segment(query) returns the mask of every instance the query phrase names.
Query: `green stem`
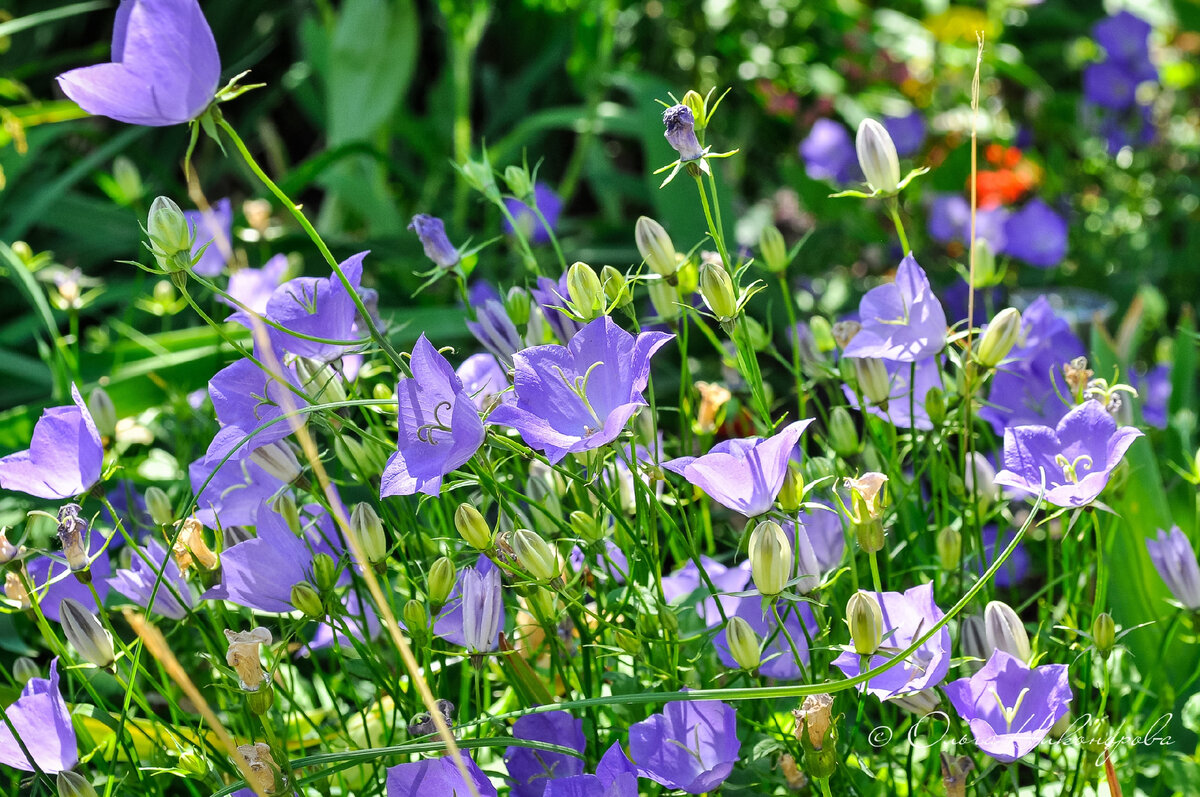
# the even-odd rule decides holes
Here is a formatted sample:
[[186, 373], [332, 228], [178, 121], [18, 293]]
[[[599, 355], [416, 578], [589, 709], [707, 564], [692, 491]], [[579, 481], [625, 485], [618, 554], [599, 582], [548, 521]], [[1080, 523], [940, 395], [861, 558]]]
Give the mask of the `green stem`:
[[899, 200], [893, 196], [886, 203], [889, 214], [896, 228], [901, 244], [903, 251], [906, 256], [911, 252], [905, 230], [898, 212], [899, 206]]

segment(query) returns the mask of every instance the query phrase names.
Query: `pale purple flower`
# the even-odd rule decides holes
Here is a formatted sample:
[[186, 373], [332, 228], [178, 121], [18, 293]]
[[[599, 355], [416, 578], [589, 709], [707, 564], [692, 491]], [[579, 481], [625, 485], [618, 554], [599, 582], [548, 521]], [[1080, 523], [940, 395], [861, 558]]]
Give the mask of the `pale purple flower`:
[[1088, 64], [1083, 71], [1083, 92], [1087, 100], [1103, 108], [1115, 111], [1122, 111], [1134, 105], [1138, 80], [1136, 74], [1132, 73], [1122, 64], [1111, 60]]
[[450, 268], [459, 262], [460, 256], [458, 251], [450, 242], [446, 234], [444, 222], [439, 218], [424, 214], [418, 214], [413, 217], [408, 229], [416, 232], [424, 249], [426, 256], [441, 268]]
[[548, 781], [582, 775], [584, 765], [582, 754], [586, 745], [581, 721], [565, 711], [551, 711], [519, 717], [513, 725], [513, 738], [551, 743], [575, 750], [580, 756], [545, 751], [513, 746], [506, 748], [504, 757], [509, 775], [512, 797], [541, 797]]
[[[455, 585], [444, 607], [435, 619], [433, 629], [434, 635], [456, 645], [470, 648], [477, 653], [486, 653], [497, 648], [499, 634], [505, 627], [500, 574], [496, 565], [486, 555], [480, 555], [473, 567], [463, 568], [458, 571]], [[469, 595], [471, 603], [470, 612], [464, 611], [464, 603]], [[468, 580], [473, 581], [468, 589]]]
[[538, 277], [536, 287], [530, 289], [531, 296], [538, 302], [545, 320], [560, 342], [564, 343], [570, 340], [583, 328], [583, 324], [571, 318], [559, 308], [565, 308], [568, 300], [567, 273], [565, 272], [557, 282], [545, 277]]
[[[448, 755], [443, 757], [427, 759], [391, 767], [387, 771], [386, 797], [431, 797], [436, 794], [442, 797], [469, 797], [471, 791], [454, 760]], [[479, 797], [497, 797], [497, 791], [466, 750], [460, 749], [459, 753], [469, 773], [470, 781]]]
[[1005, 240], [1004, 253], [1039, 268], [1051, 268], [1061, 263], [1066, 254], [1068, 246], [1068, 227], [1066, 219], [1039, 198], [1034, 198], [1008, 217], [1005, 224]]
[[[702, 600], [694, 606], [699, 617], [711, 628], [722, 621], [717, 606], [718, 601], [727, 616], [734, 612], [740, 599], [731, 594], [744, 590], [751, 577], [749, 561], [744, 561], [740, 566], [730, 568], [706, 556], [700, 556], [700, 562], [705, 574], [719, 593], [715, 596], [710, 595], [706, 589], [701, 596]], [[706, 585], [695, 562], [690, 561], [672, 573], [662, 578], [663, 595], [669, 603], [677, 603], [690, 596]]]
[[1054, 429], [1044, 426], [1022, 426], [1005, 429], [1003, 468], [997, 475], [994, 483], [1035, 494], [1040, 492], [1043, 472], [1045, 477], [1047, 503], [1062, 507], [1084, 506], [1095, 500], [1106, 486], [1113, 470], [1118, 466], [1130, 445], [1144, 433], [1133, 427], [1117, 427], [1116, 422], [1099, 401], [1091, 399], [1068, 412]]
[[800, 436], [813, 419], [791, 423], [770, 438], [744, 438], [723, 440], [702, 457], [681, 457], [662, 463], [664, 468], [682, 476], [724, 506], [748, 518], [763, 514], [771, 509], [786, 477], [789, 457]]
[[[209, 394], [221, 428], [208, 448], [206, 462], [218, 463], [228, 455], [233, 459], [243, 459], [255, 449], [283, 440], [292, 433], [292, 420], [284, 419], [286, 402], [296, 409], [308, 406], [306, 401], [250, 359], [243, 358], [222, 369], [209, 380]], [[293, 386], [299, 386], [299, 381], [292, 367], [280, 365], [283, 377]], [[274, 361], [281, 363], [282, 357], [276, 352]], [[301, 415], [297, 417], [302, 425], [307, 416]], [[261, 425], [277, 421], [257, 432]]]
[[[271, 257], [260, 269], [242, 268], [230, 273], [226, 291], [235, 300], [259, 315], [265, 314], [269, 297], [281, 283], [288, 270], [287, 257], [281, 253]], [[247, 316], [234, 302], [218, 295], [217, 300], [235, 308], [236, 312], [231, 317], [245, 325]]]
[[882, 124], [894, 142], [899, 157], [906, 157], [916, 154], [921, 148], [925, 141], [927, 129], [922, 113], [914, 109], [904, 116], [895, 117], [889, 116], [884, 118]]
[[1000, 762], [1012, 763], [1032, 751], [1046, 736], [1057, 721], [1066, 715], [1072, 698], [1067, 665], [1053, 664], [1030, 668], [1018, 658], [1002, 650], [995, 650], [983, 668], [973, 675], [947, 684], [944, 689], [959, 716], [967, 722], [979, 748]]
[[223, 198], [214, 203], [207, 210], [184, 211], [184, 215], [187, 221], [189, 229], [193, 231], [192, 257], [196, 258], [197, 253], [204, 250], [193, 267], [194, 272], [200, 276], [211, 277], [217, 276], [224, 270], [232, 252], [232, 207], [229, 198]]
[[928, 278], [913, 256], [909, 254], [901, 262], [894, 281], [872, 289], [860, 300], [859, 317], [862, 328], [845, 349], [844, 357], [877, 358], [902, 362], [912, 362], [926, 359], [945, 347], [947, 322], [941, 303], [933, 293]]
[[[70, 712], [62, 696], [59, 685], [58, 662], [57, 657], [51, 662], [49, 679], [33, 678], [28, 681], [17, 700], [3, 712], [9, 722], [0, 721], [0, 763], [27, 772], [35, 771], [34, 764], [45, 773], [52, 774], [72, 769], [79, 760], [76, 735], [70, 719]], [[33, 760], [29, 761], [9, 726], [10, 722]]]
[[[932, 583], [925, 583], [901, 592], [874, 593], [883, 614], [883, 640], [880, 649], [870, 657], [869, 665], [864, 669], [861, 656], [848, 646], [833, 663], [849, 678], [877, 668], [893, 660], [897, 654], [928, 632], [945, 615], [935, 603]], [[948, 673], [952, 649], [950, 631], [943, 627], [910, 656], [857, 688], [882, 699], [910, 694], [936, 686], [942, 682]]]
[[1152, 561], [1160, 576], [1178, 602], [1190, 610], [1200, 610], [1200, 567], [1197, 563], [1197, 557], [1188, 539], [1178, 526], [1173, 526], [1169, 532], [1159, 530], [1155, 539], [1146, 538], [1146, 545]]
[[495, 401], [510, 401], [512, 397], [506, 372], [492, 353], [476, 353], [467, 358], [455, 371], [455, 375], [462, 382], [464, 392], [470, 397], [479, 411], [484, 411]]
[[[810, 606], [804, 602], [793, 603], [782, 601], [775, 604], [779, 616], [783, 621], [783, 630], [771, 606], [758, 594], [742, 597], [725, 596], [724, 606], [728, 617], [736, 616], [745, 620], [764, 644], [761, 650], [762, 662], [757, 670], [761, 675], [780, 681], [795, 681], [802, 677], [802, 666], [807, 667], [810, 662], [808, 639], [818, 636], [820, 628]], [[722, 629], [712, 641], [722, 665], [735, 669], [739, 667], [730, 650], [726, 629]], [[717, 621], [721, 620], [714, 610], [708, 617]]]
[[1145, 423], [1156, 428], [1164, 429], [1168, 426], [1169, 404], [1172, 391], [1171, 376], [1171, 365], [1161, 362], [1149, 369], [1144, 376], [1136, 374], [1132, 384], [1137, 390], [1141, 402], [1142, 418]]
[[809, 177], [818, 180], [826, 180], [839, 184], [863, 181], [863, 176], [858, 163], [855, 145], [850, 133], [844, 125], [827, 118], [819, 118], [813, 125], [808, 135], [800, 145], [799, 150]]
[[195, 605], [195, 597], [173, 557], [169, 556], [163, 545], [156, 539], [150, 538], [145, 544], [146, 561], [134, 550], [129, 569], [120, 569], [107, 581], [110, 588], [143, 608], [147, 608], [160, 572], [164, 573], [152, 605], [149, 610], [161, 616], [181, 621]]
[[[266, 305], [266, 317], [288, 330], [310, 336], [341, 341], [361, 340], [365, 333], [354, 299], [335, 273], [325, 278], [299, 277], [282, 284], [273, 292]], [[297, 337], [270, 326], [268, 333], [275, 349], [321, 361], [331, 361], [354, 349], [352, 345], [321, 343]], [[360, 252], [339, 264], [353, 290], [360, 291], [364, 259], [368, 252]]]
[[[898, 428], [915, 428], [927, 430], [934, 428], [924, 404], [928, 393], [934, 387], [942, 388], [940, 357], [932, 356], [915, 363], [915, 382], [912, 378], [914, 371], [914, 363], [887, 360], [883, 360], [889, 379], [889, 396], [886, 408], [873, 404], [867, 405], [866, 412], [889, 421]], [[861, 409], [857, 396], [847, 384], [842, 387], [851, 408]]]
[[[821, 572], [825, 572], [835, 569], [843, 560], [846, 547], [845, 534], [838, 513], [819, 509], [801, 511], [797, 517], [811, 545]], [[789, 519], [780, 523], [783, 529], [794, 540], [795, 523]], [[825, 506], [829, 506], [823, 502], [815, 502]]]
[[29, 448], [0, 458], [0, 487], [44, 499], [67, 499], [87, 492], [100, 480], [104, 453], [101, 438], [93, 419], [76, 386], [71, 384], [72, 405], [45, 409], [34, 427]]
[[58, 81], [65, 94], [89, 113], [136, 125], [163, 126], [186, 123], [200, 116], [213, 100], [218, 87], [221, 68], [215, 40], [197, 0], [123, 0], [117, 10], [112, 39], [111, 62], [72, 70], [59, 76]]
[[485, 433], [478, 407], [443, 355], [434, 348], [422, 334], [414, 346], [410, 363], [412, 376], [400, 378], [396, 388], [398, 407], [398, 449], [389, 458], [381, 479], [380, 496], [409, 495], [418, 492], [435, 496], [440, 494], [444, 476], [468, 462], [482, 444]]
[[[530, 207], [514, 197], [505, 197], [504, 202], [509, 212], [513, 217], [517, 226], [533, 245], [547, 244], [550, 240], [550, 233]], [[563, 205], [561, 198], [548, 185], [538, 182], [534, 188], [534, 205], [544, 218], [551, 231], [556, 229]], [[513, 233], [513, 228], [506, 217], [502, 222], [502, 229], [507, 234]]]
[[552, 465], [568, 454], [595, 449], [611, 442], [620, 434], [633, 414], [648, 404], [642, 394], [648, 383], [651, 356], [674, 336], [660, 332], [644, 332], [635, 337], [621, 328], [608, 316], [603, 316], [586, 325], [566, 346], [546, 345], [528, 348], [514, 355], [516, 402], [499, 405], [489, 417], [489, 422], [512, 427], [518, 430], [526, 444], [545, 453]]
[[259, 506], [284, 486], [281, 480], [269, 474], [258, 465], [247, 459], [228, 461], [222, 464], [207, 462], [203, 457], [189, 464], [189, 478], [192, 491], [196, 494], [196, 518], [208, 527], [225, 527], [254, 524]]
[[[487, 298], [471, 302], [475, 315], [475, 321], [467, 320], [466, 325], [473, 336], [506, 367], [511, 367], [513, 355], [525, 346], [502, 301], [498, 298]], [[557, 310], [552, 312], [561, 315]]]
[[697, 794], [714, 790], [728, 777], [739, 758], [740, 741], [737, 737], [736, 710], [722, 701], [677, 701], [666, 704], [662, 712], [632, 726], [629, 731], [629, 755], [639, 774], [667, 787]]
[[[342, 608], [337, 613], [354, 641], [362, 643], [376, 638], [383, 629], [377, 613], [369, 602], [362, 601], [356, 592], [352, 590], [345, 595]], [[341, 624], [337, 629], [325, 622], [321, 622], [306, 648], [309, 652], [333, 646], [335, 642], [342, 648], [353, 648], [353, 641], [343, 632]]]
[[679, 104], [670, 107], [665, 110], [662, 117], [665, 128], [664, 136], [669, 144], [678, 153], [680, 162], [694, 161], [704, 156], [704, 150], [700, 145], [695, 132], [695, 118], [693, 112], [685, 105]]

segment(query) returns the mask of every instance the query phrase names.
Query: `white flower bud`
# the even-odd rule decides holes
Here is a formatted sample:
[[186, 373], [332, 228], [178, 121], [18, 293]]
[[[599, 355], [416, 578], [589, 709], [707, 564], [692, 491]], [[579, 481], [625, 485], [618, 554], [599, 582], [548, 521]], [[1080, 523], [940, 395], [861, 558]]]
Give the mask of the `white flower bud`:
[[782, 592], [791, 578], [793, 566], [793, 554], [791, 545], [779, 524], [773, 521], [763, 521], [757, 525], [751, 535], [748, 546], [754, 584], [763, 596], [775, 596]]
[[985, 608], [984, 619], [986, 638], [989, 649], [1002, 650], [1028, 663], [1032, 656], [1029, 638], [1024, 625], [1014, 610], [1005, 603], [998, 601], [991, 601]]
[[1020, 313], [1014, 308], [1009, 307], [997, 314], [987, 326], [981, 337], [975, 359], [981, 365], [988, 368], [993, 368], [1000, 364], [1016, 344], [1020, 336], [1022, 320]]
[[542, 537], [529, 529], [518, 529], [513, 532], [511, 543], [513, 551], [520, 565], [537, 580], [549, 580], [559, 576], [561, 569], [556, 552]]
[[493, 544], [493, 533], [487, 522], [479, 511], [472, 505], [464, 503], [459, 505], [454, 516], [454, 524], [461, 537], [476, 550], [483, 551], [489, 550]]
[[657, 221], [642, 215], [636, 222], [635, 231], [635, 240], [638, 251], [652, 271], [663, 277], [669, 277], [675, 274], [678, 269], [678, 261], [675, 248], [669, 234]]
[[359, 502], [353, 509], [351, 515], [351, 529], [363, 550], [364, 554], [372, 564], [382, 561], [387, 556], [388, 548], [386, 537], [382, 521], [371, 505], [365, 502]]
[[268, 473], [286, 483], [290, 483], [296, 480], [301, 474], [301, 467], [295, 454], [290, 447], [284, 441], [276, 441], [253, 450], [249, 456], [250, 460], [261, 467]]
[[736, 663], [742, 668], [748, 670], [755, 670], [761, 662], [760, 640], [746, 620], [737, 616], [731, 616], [726, 627], [726, 639], [730, 653]]
[[111, 438], [116, 434], [117, 416], [115, 406], [111, 398], [102, 387], [98, 387], [93, 390], [88, 399], [87, 406], [99, 433], [104, 437]]
[[870, 655], [875, 653], [881, 645], [884, 623], [882, 608], [874, 595], [860, 591], [853, 594], [848, 602], [846, 611], [852, 642], [856, 653], [860, 655]]
[[849, 358], [852, 362], [860, 390], [866, 400], [874, 405], [885, 407], [890, 397], [891, 389], [890, 379], [883, 361], [877, 358]]
[[65, 598], [60, 605], [60, 621], [67, 639], [80, 657], [99, 668], [107, 668], [115, 661], [115, 655], [112, 638], [96, 616], [81, 603], [71, 598]]
[[860, 167], [868, 183], [872, 189], [885, 194], [895, 193], [898, 189], [900, 178], [899, 160], [895, 144], [884, 126], [874, 119], [865, 119], [859, 126], [856, 137], [856, 151]]

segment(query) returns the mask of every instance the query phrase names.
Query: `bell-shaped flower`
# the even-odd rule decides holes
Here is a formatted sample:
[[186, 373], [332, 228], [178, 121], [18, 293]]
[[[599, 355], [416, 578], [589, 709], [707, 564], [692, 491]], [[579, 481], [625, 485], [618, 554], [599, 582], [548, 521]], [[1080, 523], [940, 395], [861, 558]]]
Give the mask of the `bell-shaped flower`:
[[1111, 475], [1134, 440], [1144, 434], [1134, 427], [1120, 427], [1099, 401], [1091, 398], [1066, 414], [1054, 429], [1044, 426], [1019, 426], [1005, 430], [1003, 468], [996, 476], [994, 483], [1035, 494], [1040, 492], [1044, 473], [1046, 487], [1045, 500], [1050, 504], [1062, 507], [1084, 506], [1095, 500], [1107, 485]]
[[[145, 544], [146, 561], [134, 550], [129, 569], [119, 569], [108, 582], [111, 589], [142, 607], [162, 616], [181, 621], [195, 604], [195, 598], [175, 560], [168, 556], [165, 548], [158, 540], [151, 538]], [[150, 599], [161, 572], [162, 576], [151, 607]]]
[[401, 378], [395, 387], [398, 406], [398, 436], [397, 449], [388, 460], [381, 479], [380, 496], [409, 495], [417, 492], [439, 496], [444, 476], [469, 461], [484, 441], [484, 428], [477, 406], [444, 356], [434, 348], [422, 334], [414, 346], [410, 363], [412, 376]]
[[489, 418], [489, 422], [509, 426], [518, 430], [526, 444], [545, 453], [552, 465], [568, 454], [600, 448], [616, 439], [636, 411], [648, 404], [642, 394], [648, 384], [651, 356], [674, 335], [658, 332], [645, 332], [635, 336], [622, 329], [608, 316], [603, 316], [586, 325], [566, 346], [550, 345], [532, 347], [514, 355], [516, 402], [499, 405]]
[[479, 797], [496, 797], [497, 791], [466, 750], [460, 749], [459, 754], [467, 770], [470, 781], [468, 785], [453, 758], [448, 755], [394, 766], [387, 770], [386, 797], [424, 797], [428, 795], [444, 795], [448, 797], [470, 797], [472, 785]]
[[29, 449], [13, 453], [0, 459], [0, 487], [46, 499], [66, 499], [86, 493], [100, 480], [104, 453], [100, 435], [89, 410], [74, 383], [70, 389], [74, 405], [45, 409], [34, 426]]
[[701, 457], [680, 457], [663, 463], [662, 467], [682, 476], [720, 504], [748, 518], [763, 514], [770, 510], [784, 482], [790, 456], [800, 436], [813, 419], [791, 423], [770, 438], [744, 438], [723, 440]]
[[222, 198], [206, 209], [194, 211], [184, 211], [184, 216], [194, 234], [192, 256], [195, 261], [193, 271], [200, 276], [211, 277], [219, 275], [225, 268], [232, 254], [232, 208], [229, 198]]
[[[27, 682], [19, 698], [4, 711], [6, 721], [0, 722], [0, 762], [16, 769], [29, 772], [35, 771], [35, 766], [45, 773], [52, 774], [72, 769], [78, 761], [77, 741], [68, 708], [59, 689], [58, 658], [51, 662], [49, 679], [33, 678]], [[29, 753], [27, 757], [22, 744]]]
[[542, 797], [548, 782], [563, 778], [582, 775], [585, 766], [582, 757], [586, 744], [581, 721], [566, 711], [550, 711], [522, 716], [513, 725], [513, 736], [517, 739], [546, 742], [569, 748], [578, 752], [579, 756], [515, 746], [506, 748], [504, 757], [509, 775], [512, 797]]
[[274, 495], [284, 483], [248, 459], [208, 462], [203, 457], [189, 464], [189, 479], [191, 488], [196, 495], [196, 517], [203, 525], [211, 527], [224, 527], [254, 525], [259, 505]]
[[65, 94], [89, 113], [136, 125], [165, 126], [189, 122], [201, 115], [213, 100], [218, 89], [221, 67], [215, 40], [197, 0], [124, 0], [117, 9], [112, 41], [111, 62], [72, 70], [59, 76], [58, 81]]
[[1005, 223], [1005, 243], [1004, 253], [1039, 268], [1051, 268], [1060, 264], [1066, 255], [1068, 244], [1068, 221], [1039, 198], [1034, 198], [1008, 217]]
[[740, 744], [737, 734], [735, 709], [721, 701], [701, 701], [677, 701], [666, 704], [663, 711], [631, 726], [629, 732], [629, 755], [639, 774], [671, 789], [679, 789], [694, 795], [716, 790], [728, 777], [739, 758]]
[[[269, 259], [261, 268], [240, 268], [230, 274], [226, 291], [237, 303], [260, 315], [265, 314], [269, 298], [281, 283], [288, 270], [288, 261], [286, 255], [278, 254]], [[234, 307], [236, 311], [229, 317], [244, 325], [248, 324], [248, 315], [233, 301], [219, 295], [216, 300]]]
[[858, 161], [854, 142], [848, 129], [837, 121], [826, 118], [819, 118], [814, 123], [808, 135], [801, 143], [799, 149], [808, 176], [817, 180], [826, 180], [841, 185], [862, 181], [863, 177]]
[[[352, 342], [364, 338], [365, 332], [353, 297], [336, 274], [324, 278], [298, 277], [282, 284], [273, 292], [267, 303], [265, 316], [285, 329], [302, 335], [344, 342], [340, 343], [325, 343], [299, 337], [274, 327], [267, 330], [275, 349], [324, 362], [333, 361], [357, 347]], [[361, 252], [340, 263], [340, 267], [352, 290], [360, 292], [364, 258], [368, 252]]]
[[416, 233], [428, 258], [441, 268], [450, 268], [459, 262], [460, 256], [459, 252], [450, 242], [446, 234], [444, 222], [439, 218], [425, 214], [418, 214], [413, 217], [408, 228]]
[[1179, 603], [1191, 611], [1200, 610], [1200, 566], [1197, 562], [1196, 554], [1187, 538], [1178, 526], [1173, 526], [1169, 532], [1159, 529], [1155, 539], [1147, 538], [1145, 542], [1153, 564], [1168, 588]]
[[1061, 664], [1050, 664], [1031, 668], [1015, 656], [1000, 650], [995, 650], [983, 668], [969, 678], [963, 678], [945, 685], [944, 690], [961, 718], [967, 722], [979, 748], [1000, 762], [1012, 763], [1032, 751], [1067, 712], [1073, 696], [1069, 684], [1068, 666]]
[[859, 318], [862, 327], [845, 349], [844, 357], [875, 358], [903, 362], [920, 361], [937, 353], [945, 346], [947, 322], [941, 303], [933, 293], [927, 275], [910, 253], [901, 262], [894, 281], [868, 291], [860, 301]]
[[[229, 456], [233, 459], [241, 459], [250, 455], [254, 450], [282, 440], [292, 433], [292, 420], [284, 418], [286, 407], [298, 409], [307, 406], [307, 402], [291, 388], [248, 358], [243, 358], [222, 369], [209, 380], [209, 393], [220, 427], [206, 453], [206, 461], [215, 465]], [[274, 358], [282, 370], [278, 375], [297, 388], [300, 382], [292, 366], [283, 366], [278, 352]], [[259, 426], [271, 423], [260, 431]], [[270, 361], [260, 359], [264, 366]], [[305, 415], [299, 416], [302, 423]]]
[[[502, 597], [502, 587], [499, 569], [486, 555], [480, 555], [474, 566], [460, 569], [457, 573], [455, 584], [447, 599], [444, 607], [435, 619], [433, 630], [434, 635], [451, 643], [469, 648], [472, 653], [486, 653], [497, 648], [499, 633], [504, 629], [505, 621]], [[464, 606], [468, 596], [472, 602], [469, 612]], [[468, 578], [474, 581], [468, 589]]]

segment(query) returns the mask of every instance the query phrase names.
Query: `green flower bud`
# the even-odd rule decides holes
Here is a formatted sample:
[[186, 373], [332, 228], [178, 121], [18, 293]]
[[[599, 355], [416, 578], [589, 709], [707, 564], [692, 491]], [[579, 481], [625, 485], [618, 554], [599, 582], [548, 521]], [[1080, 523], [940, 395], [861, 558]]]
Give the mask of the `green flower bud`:
[[799, 510], [804, 498], [805, 484], [803, 476], [798, 465], [793, 462], [789, 462], [785, 478], [777, 499], [781, 508], [784, 512], [793, 513]]
[[578, 510], [571, 512], [568, 519], [572, 530], [580, 539], [590, 544], [595, 543], [604, 538], [604, 527], [600, 518], [586, 512]]
[[297, 374], [300, 378], [302, 389], [309, 394], [315, 403], [330, 403], [343, 402], [347, 400], [347, 394], [342, 376], [329, 365], [306, 358], [298, 358], [295, 363]]
[[828, 320], [823, 316], [813, 316], [808, 323], [817, 350], [827, 354], [837, 349], [837, 342], [833, 333], [833, 328]]
[[183, 212], [175, 202], [165, 196], [159, 196], [153, 202], [149, 211], [146, 231], [150, 239], [148, 247], [164, 273], [172, 273], [184, 270], [190, 267], [192, 263], [191, 254], [193, 239], [190, 227]]
[[726, 627], [726, 637], [730, 653], [736, 663], [745, 670], [755, 670], [761, 662], [760, 640], [746, 620], [737, 616], [731, 616]]
[[456, 579], [456, 571], [453, 561], [444, 556], [437, 559], [431, 567], [428, 579], [428, 594], [430, 603], [439, 608], [446, 602], [454, 587]]
[[157, 486], [152, 486], [147, 488], [144, 494], [144, 498], [148, 512], [154, 523], [160, 526], [168, 526], [173, 524], [175, 520], [174, 510], [166, 492]]
[[683, 255], [680, 255], [679, 267], [675, 275], [678, 293], [682, 297], [689, 297], [699, 289], [699, 269], [695, 261], [688, 259], [683, 259]]
[[[378, 401], [386, 401], [394, 399], [394, 395], [393, 388], [389, 385], [382, 383], [376, 383], [372, 389], [372, 397]], [[394, 413], [396, 410], [394, 406], [389, 409]]]
[[995, 254], [989, 242], [984, 238], [977, 238], [974, 243], [975, 256], [974, 263], [974, 278], [973, 287], [977, 290], [987, 288], [999, 283], [1000, 273], [996, 263]]
[[993, 368], [1000, 364], [1011, 351], [1020, 337], [1022, 320], [1019, 311], [1010, 307], [997, 314], [987, 326], [980, 339], [975, 359], [981, 365], [987, 368]]
[[335, 588], [338, 580], [340, 569], [339, 565], [330, 555], [323, 553], [314, 554], [312, 565], [313, 582], [322, 595], [327, 594]]
[[591, 320], [603, 314], [605, 307], [605, 292], [598, 276], [591, 266], [582, 262], [576, 262], [568, 270], [567, 282], [568, 294], [573, 308], [577, 314], [586, 320]]
[[499, 202], [501, 198], [492, 169], [484, 152], [482, 162], [469, 161], [461, 166], [461, 175], [473, 189], [480, 192], [490, 201]]
[[1014, 610], [1005, 603], [998, 601], [992, 601], [987, 604], [984, 614], [985, 633], [989, 650], [1002, 650], [1028, 663], [1032, 657], [1030, 641], [1024, 625]]
[[59, 797], [97, 797], [97, 793], [91, 783], [81, 774], [69, 770], [60, 772], [56, 775], [56, 786]]
[[1098, 615], [1092, 625], [1092, 635], [1094, 644], [1097, 650], [1105, 660], [1109, 657], [1116, 643], [1116, 627], [1112, 617], [1109, 613], [1105, 612]]
[[787, 248], [782, 233], [773, 225], [766, 225], [760, 233], [759, 247], [764, 264], [769, 271], [776, 274], [782, 274], [789, 266]]
[[60, 622], [67, 640], [81, 658], [99, 668], [109, 668], [115, 660], [115, 653], [111, 636], [97, 617], [82, 604], [74, 599], [66, 598], [60, 605]]
[[505, 310], [509, 317], [516, 326], [523, 326], [529, 322], [531, 309], [531, 298], [529, 292], [518, 286], [513, 286], [506, 293], [504, 299]]
[[251, 713], [256, 716], [262, 716], [269, 712], [274, 702], [274, 691], [270, 681], [265, 681], [261, 688], [251, 692], [246, 693], [247, 706]]
[[652, 304], [656, 313], [662, 321], [669, 322], [678, 318], [682, 314], [682, 309], [679, 303], [679, 294], [677, 288], [664, 280], [653, 280], [648, 283], [648, 289]]
[[834, 452], [839, 456], [845, 458], [857, 453], [859, 449], [859, 437], [853, 418], [845, 407], [839, 406], [830, 411], [828, 422], [829, 426], [828, 441]]
[[306, 582], [299, 582], [291, 588], [290, 601], [293, 606], [311, 619], [321, 619], [326, 615], [320, 596], [314, 587]]
[[538, 580], [549, 580], [559, 576], [560, 570], [557, 555], [550, 545], [539, 535], [529, 529], [519, 529], [513, 532], [511, 545], [520, 566]]
[[600, 275], [607, 303], [614, 308], [619, 308], [628, 305], [632, 299], [631, 293], [628, 287], [628, 281], [625, 275], [613, 266], [607, 265], [602, 268]]
[[30, 680], [36, 677], [40, 677], [40, 670], [37, 665], [32, 659], [23, 656], [17, 658], [14, 662], [12, 668], [12, 674], [18, 684], [24, 686]]
[[533, 180], [528, 170], [522, 166], [510, 165], [504, 170], [504, 180], [510, 193], [529, 206], [533, 203], [525, 200], [530, 200], [534, 192]]
[[678, 270], [679, 266], [674, 245], [666, 230], [656, 221], [646, 216], [640, 216], [635, 224], [635, 242], [639, 252], [649, 268], [657, 274], [665, 278], [672, 277]]
[[480, 512], [471, 504], [461, 503], [454, 514], [454, 523], [457, 531], [464, 540], [475, 549], [481, 551], [487, 551], [492, 548], [494, 539], [492, 530]]
[[365, 502], [360, 502], [354, 506], [351, 514], [350, 523], [351, 530], [362, 549], [369, 562], [373, 564], [383, 561], [389, 552], [383, 523], [371, 505]]
[[847, 358], [852, 362], [859, 389], [866, 400], [882, 409], [886, 409], [891, 390], [890, 380], [884, 362], [877, 358]]
[[428, 632], [429, 626], [429, 618], [424, 605], [418, 600], [412, 599], [406, 602], [402, 610], [402, 618], [409, 635], [420, 636]]
[[939, 532], [936, 542], [936, 546], [941, 566], [946, 572], [956, 572], [959, 568], [961, 560], [962, 544], [962, 535], [958, 530], [952, 527], [945, 527]]
[[619, 628], [616, 632], [616, 640], [618, 645], [622, 650], [631, 655], [636, 656], [640, 654], [642, 650], [642, 645], [639, 637], [625, 629]]
[[762, 595], [769, 597], [781, 594], [791, 577], [794, 563], [791, 544], [779, 524], [773, 521], [763, 521], [757, 525], [751, 535], [748, 548], [754, 584]]
[[115, 435], [118, 420], [114, 403], [105, 390], [100, 386], [93, 390], [88, 399], [87, 404], [88, 409], [101, 436], [111, 438]]
[[708, 118], [706, 104], [703, 96], [694, 90], [688, 90], [682, 98], [681, 103], [689, 108], [693, 114], [694, 120], [694, 130], [699, 131], [703, 130], [707, 126]]
[[882, 610], [875, 595], [860, 591], [852, 595], [847, 605], [846, 613], [853, 645], [857, 654], [866, 656], [874, 654], [881, 645], [884, 624]]
[[293, 496], [289, 493], [284, 493], [275, 498], [274, 508], [277, 513], [283, 518], [291, 531], [298, 536], [302, 534], [302, 528], [299, 514], [299, 510]]
[[179, 754], [177, 765], [182, 770], [193, 778], [204, 778], [209, 774], [210, 768], [205, 758], [194, 748], [189, 747]]
[[725, 322], [736, 318], [738, 312], [737, 295], [731, 278], [726, 270], [720, 265], [706, 261], [700, 268], [700, 292], [705, 303], [718, 321]]
[[138, 168], [132, 159], [124, 155], [118, 155], [114, 160], [112, 166], [112, 177], [123, 204], [128, 204], [142, 197], [145, 191]]
[[859, 126], [856, 137], [856, 151], [860, 167], [868, 183], [872, 189], [883, 194], [891, 194], [897, 191], [901, 177], [898, 154], [894, 142], [884, 126], [874, 119], [864, 119]]
[[945, 395], [941, 387], [933, 386], [927, 393], [925, 398], [924, 405], [931, 422], [935, 428], [939, 427], [945, 421], [946, 415], [946, 408]]

